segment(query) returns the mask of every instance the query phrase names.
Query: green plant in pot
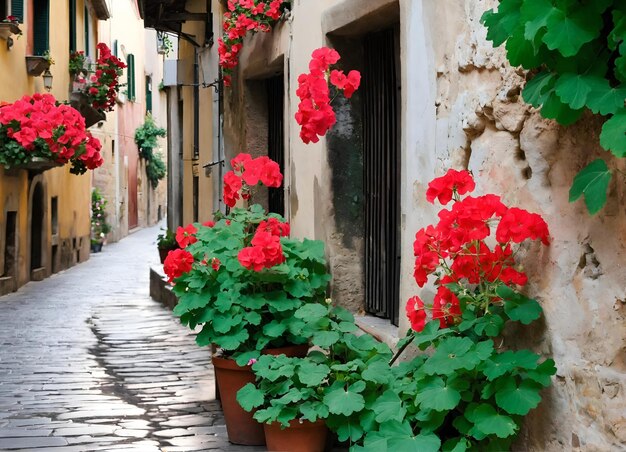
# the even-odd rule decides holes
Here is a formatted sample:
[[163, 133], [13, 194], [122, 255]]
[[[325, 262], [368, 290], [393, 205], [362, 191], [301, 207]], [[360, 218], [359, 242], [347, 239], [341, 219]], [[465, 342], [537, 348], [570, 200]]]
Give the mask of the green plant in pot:
[[98, 188], [93, 188], [91, 198], [91, 252], [100, 252], [104, 243], [107, 234], [111, 231], [111, 227], [107, 220], [107, 216], [106, 207], [108, 203]]
[[[289, 226], [280, 216], [266, 213], [261, 206], [255, 205], [248, 208], [234, 208], [226, 215], [216, 215], [215, 222], [190, 225], [180, 230], [179, 243], [183, 249], [170, 252], [164, 264], [165, 272], [175, 284], [173, 290], [179, 301], [173, 313], [181, 317], [181, 322], [193, 329], [199, 329], [196, 339], [199, 346], [215, 345], [221, 349], [221, 355], [213, 358], [230, 441], [239, 444], [264, 444], [263, 428], [236, 404], [235, 391], [254, 379], [248, 363], [263, 353], [293, 353], [305, 356], [313, 332], [310, 325], [295, 316], [297, 310], [308, 304], [325, 304], [327, 286], [330, 279], [326, 266], [323, 242], [289, 238]], [[277, 164], [266, 157], [255, 159], [246, 154], [242, 154], [232, 161], [234, 169], [225, 176], [225, 200], [233, 206], [240, 195], [247, 197], [255, 185], [261, 184], [272, 187], [280, 186], [282, 178]], [[232, 415], [243, 416], [233, 421], [229, 420]]]
[[166, 228], [160, 230], [164, 231], [157, 236], [157, 247], [161, 263], [163, 264], [169, 252], [179, 248], [178, 244], [176, 240], [176, 236], [170, 229]]
[[389, 361], [392, 355], [389, 347], [367, 334], [356, 336], [353, 332], [358, 329], [351, 314], [343, 308], [319, 305], [307, 305], [296, 311], [295, 316], [306, 323], [313, 332], [312, 344], [318, 347], [305, 358], [291, 358], [283, 356], [262, 356], [252, 366], [256, 379], [256, 384], [249, 383], [240, 390], [237, 397], [242, 407], [248, 411], [256, 410], [253, 417], [264, 424], [268, 447], [272, 451], [313, 452], [324, 450], [327, 424], [337, 434], [340, 441], [358, 441], [378, 416], [382, 418], [389, 415], [387, 407], [392, 400], [400, 404], [399, 396], [385, 392], [392, 376]]

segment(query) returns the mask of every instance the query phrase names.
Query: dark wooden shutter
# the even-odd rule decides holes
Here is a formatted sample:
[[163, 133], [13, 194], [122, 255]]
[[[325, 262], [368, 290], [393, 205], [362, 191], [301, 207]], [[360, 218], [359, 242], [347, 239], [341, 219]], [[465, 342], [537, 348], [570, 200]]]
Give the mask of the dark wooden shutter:
[[77, 50], [76, 17], [77, 13], [76, 8], [76, 0], [69, 0], [69, 22], [70, 26], [69, 33], [69, 40], [70, 52], [74, 52]]
[[34, 54], [40, 56], [45, 54], [49, 49], [49, 0], [34, 0], [33, 19], [33, 44]]
[[135, 73], [134, 54], [128, 54], [127, 61], [127, 73], [128, 83], [127, 81], [128, 96], [129, 100], [134, 101], [135, 99]]
[[146, 77], [145, 81], [145, 85], [146, 107], [146, 112], [151, 114], [152, 110], [152, 82], [151, 77]]
[[399, 285], [400, 277], [400, 170], [401, 166], [399, 142], [398, 81], [396, 66], [396, 46], [394, 29], [369, 34], [364, 39], [364, 49], [365, 61], [361, 87], [363, 99], [364, 187], [365, 213], [365, 298], [366, 310], [373, 315], [390, 319], [394, 324], [398, 324]]
[[13, 16], [17, 17], [20, 23], [24, 23], [24, 0], [11, 0], [11, 9], [10, 14]]
[[[282, 174], [284, 175], [285, 160], [284, 153], [284, 79], [282, 75], [268, 79], [266, 83], [267, 88], [268, 108], [268, 157], [278, 163]], [[284, 216], [285, 212], [284, 199], [284, 182], [282, 188], [268, 188], [268, 205], [269, 211]]]

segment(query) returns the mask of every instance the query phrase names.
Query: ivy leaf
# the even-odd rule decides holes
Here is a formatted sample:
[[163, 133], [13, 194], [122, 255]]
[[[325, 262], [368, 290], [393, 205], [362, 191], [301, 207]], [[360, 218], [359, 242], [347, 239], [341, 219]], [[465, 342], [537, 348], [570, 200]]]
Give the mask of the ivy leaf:
[[310, 387], [314, 387], [320, 385], [327, 377], [330, 372], [330, 368], [323, 364], [317, 364], [306, 361], [303, 361], [299, 368], [298, 375], [300, 382]]
[[355, 391], [354, 385], [349, 386], [346, 390], [341, 383], [338, 388], [336, 384], [325, 394], [323, 401], [328, 407], [330, 413], [348, 416], [363, 409], [365, 405], [365, 401], [362, 395]]
[[256, 388], [254, 384], [248, 383], [239, 390], [236, 395], [236, 399], [239, 404], [244, 410], [249, 412], [256, 408], [260, 406], [264, 403], [264, 392]]
[[491, 405], [485, 404], [481, 404], [475, 408], [471, 414], [471, 421], [473, 422], [477, 430], [484, 435], [489, 435], [493, 434], [501, 438], [506, 438], [514, 434], [518, 428], [513, 419], [508, 416], [499, 414]]
[[402, 406], [402, 402], [399, 396], [392, 390], [387, 390], [375, 401], [371, 408], [376, 415], [376, 421], [380, 423], [391, 420], [395, 420], [399, 422], [403, 420], [407, 410]]
[[431, 378], [426, 385], [420, 387], [415, 400], [420, 403], [421, 408], [439, 411], [451, 410], [455, 408], [461, 400], [461, 396], [460, 392], [450, 385], [447, 385], [442, 379], [437, 377], [438, 378]]
[[496, 292], [504, 301], [504, 310], [511, 320], [516, 321], [520, 321], [522, 324], [527, 325], [541, 316], [542, 309], [538, 302], [519, 293], [505, 285], [502, 285], [497, 288]]
[[621, 158], [626, 157], [626, 109], [623, 109], [616, 114], [604, 123], [600, 137], [600, 143], [602, 147], [612, 152], [616, 156]]
[[514, 415], [526, 415], [532, 409], [537, 407], [541, 400], [539, 393], [541, 386], [532, 380], [525, 380], [518, 386], [513, 377], [508, 377], [500, 386], [496, 394], [496, 401], [499, 407]]
[[580, 5], [576, 8], [574, 8], [567, 14], [563, 10], [558, 10], [552, 14], [547, 19], [547, 28], [548, 30], [542, 39], [550, 50], [558, 50], [565, 57], [570, 57], [575, 56], [583, 45], [593, 40], [599, 35], [602, 25], [602, 19], [598, 14], [590, 13], [587, 6]]
[[605, 162], [601, 159], [596, 159], [577, 174], [569, 193], [569, 201], [573, 202], [577, 200], [584, 194], [586, 207], [591, 215], [597, 214], [606, 203], [608, 186], [612, 176], [612, 172], [608, 168]]

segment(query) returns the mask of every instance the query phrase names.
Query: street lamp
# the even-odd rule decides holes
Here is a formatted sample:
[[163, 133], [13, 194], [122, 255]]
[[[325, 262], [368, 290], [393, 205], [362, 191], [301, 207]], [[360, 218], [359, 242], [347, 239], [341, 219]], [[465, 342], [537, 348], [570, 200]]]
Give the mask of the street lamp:
[[42, 76], [43, 77], [43, 81], [44, 87], [46, 91], [50, 92], [52, 88], [53, 79], [53, 75], [51, 73], [49, 69], [46, 69]]

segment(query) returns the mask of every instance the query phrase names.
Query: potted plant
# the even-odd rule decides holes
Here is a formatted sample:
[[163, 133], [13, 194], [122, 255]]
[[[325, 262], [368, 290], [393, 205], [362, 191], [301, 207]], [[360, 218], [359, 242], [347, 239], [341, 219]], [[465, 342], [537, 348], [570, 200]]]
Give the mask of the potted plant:
[[[254, 205], [247, 208], [234, 208], [226, 215], [217, 214], [214, 222], [190, 225], [182, 229], [178, 242], [182, 249], [171, 252], [165, 261], [164, 270], [174, 284], [173, 290], [179, 301], [173, 312], [181, 318], [181, 322], [193, 329], [200, 329], [195, 341], [201, 346], [216, 345], [221, 349], [221, 356], [214, 356], [213, 360], [230, 441], [239, 444], [264, 444], [264, 437], [261, 425], [255, 422], [250, 414], [243, 411], [235, 399], [236, 391], [255, 378], [247, 364], [264, 353], [288, 353], [305, 356], [312, 333], [306, 323], [294, 316], [295, 312], [304, 305], [325, 303], [327, 286], [329, 280], [322, 241], [290, 239], [290, 227], [280, 216], [266, 213], [260, 205]], [[260, 184], [270, 187], [279, 187], [283, 180], [277, 163], [266, 157], [253, 159], [247, 154], [241, 154], [231, 162], [234, 169], [225, 175], [224, 201], [233, 208], [237, 200], [249, 198], [251, 189]], [[290, 349], [271, 352], [270, 350], [285, 347]]]
[[179, 248], [175, 235], [170, 229], [166, 228], [160, 230], [164, 231], [157, 236], [157, 246], [159, 254], [161, 264], [163, 264], [169, 252]]
[[19, 26], [19, 19], [15, 16], [10, 15], [3, 19], [0, 23], [0, 38], [7, 41], [7, 47], [10, 49], [13, 44], [13, 39], [12, 41], [11, 35], [21, 36], [22, 32]]
[[101, 251], [107, 234], [111, 231], [111, 227], [107, 221], [107, 214], [106, 210], [107, 202], [98, 188], [93, 188], [91, 200], [91, 251], [96, 253]]
[[37, 94], [26, 96], [11, 104], [0, 104], [0, 163], [7, 168], [23, 168], [38, 172], [68, 163], [72, 164], [71, 173], [81, 174], [90, 169], [95, 169], [103, 163], [100, 153], [101, 145], [99, 141], [86, 131], [84, 119], [77, 111], [68, 105], [58, 104], [52, 94]]
[[151, 114], [147, 114], [144, 124], [143, 124], [135, 130], [135, 142], [139, 149], [139, 154], [141, 158], [145, 160], [146, 168], [146, 174], [151, 183], [152, 187], [156, 189], [160, 180], [166, 176], [167, 169], [160, 152], [155, 153], [154, 150], [158, 145], [157, 137], [166, 137], [166, 129], [157, 126]]
[[368, 334], [357, 336], [352, 332], [358, 330], [351, 313], [340, 307], [308, 305], [296, 310], [295, 317], [308, 324], [313, 332], [312, 344], [318, 348], [304, 358], [261, 356], [252, 366], [257, 382], [246, 385], [238, 392], [237, 399], [245, 410], [254, 411], [254, 418], [263, 423], [269, 451], [314, 452], [324, 450], [327, 425], [337, 433], [341, 441], [358, 440], [366, 427], [373, 424], [376, 417], [385, 416], [385, 407], [392, 399], [400, 401], [399, 396], [391, 396], [385, 392], [391, 379], [391, 369], [389, 363], [391, 352], [388, 346]]

